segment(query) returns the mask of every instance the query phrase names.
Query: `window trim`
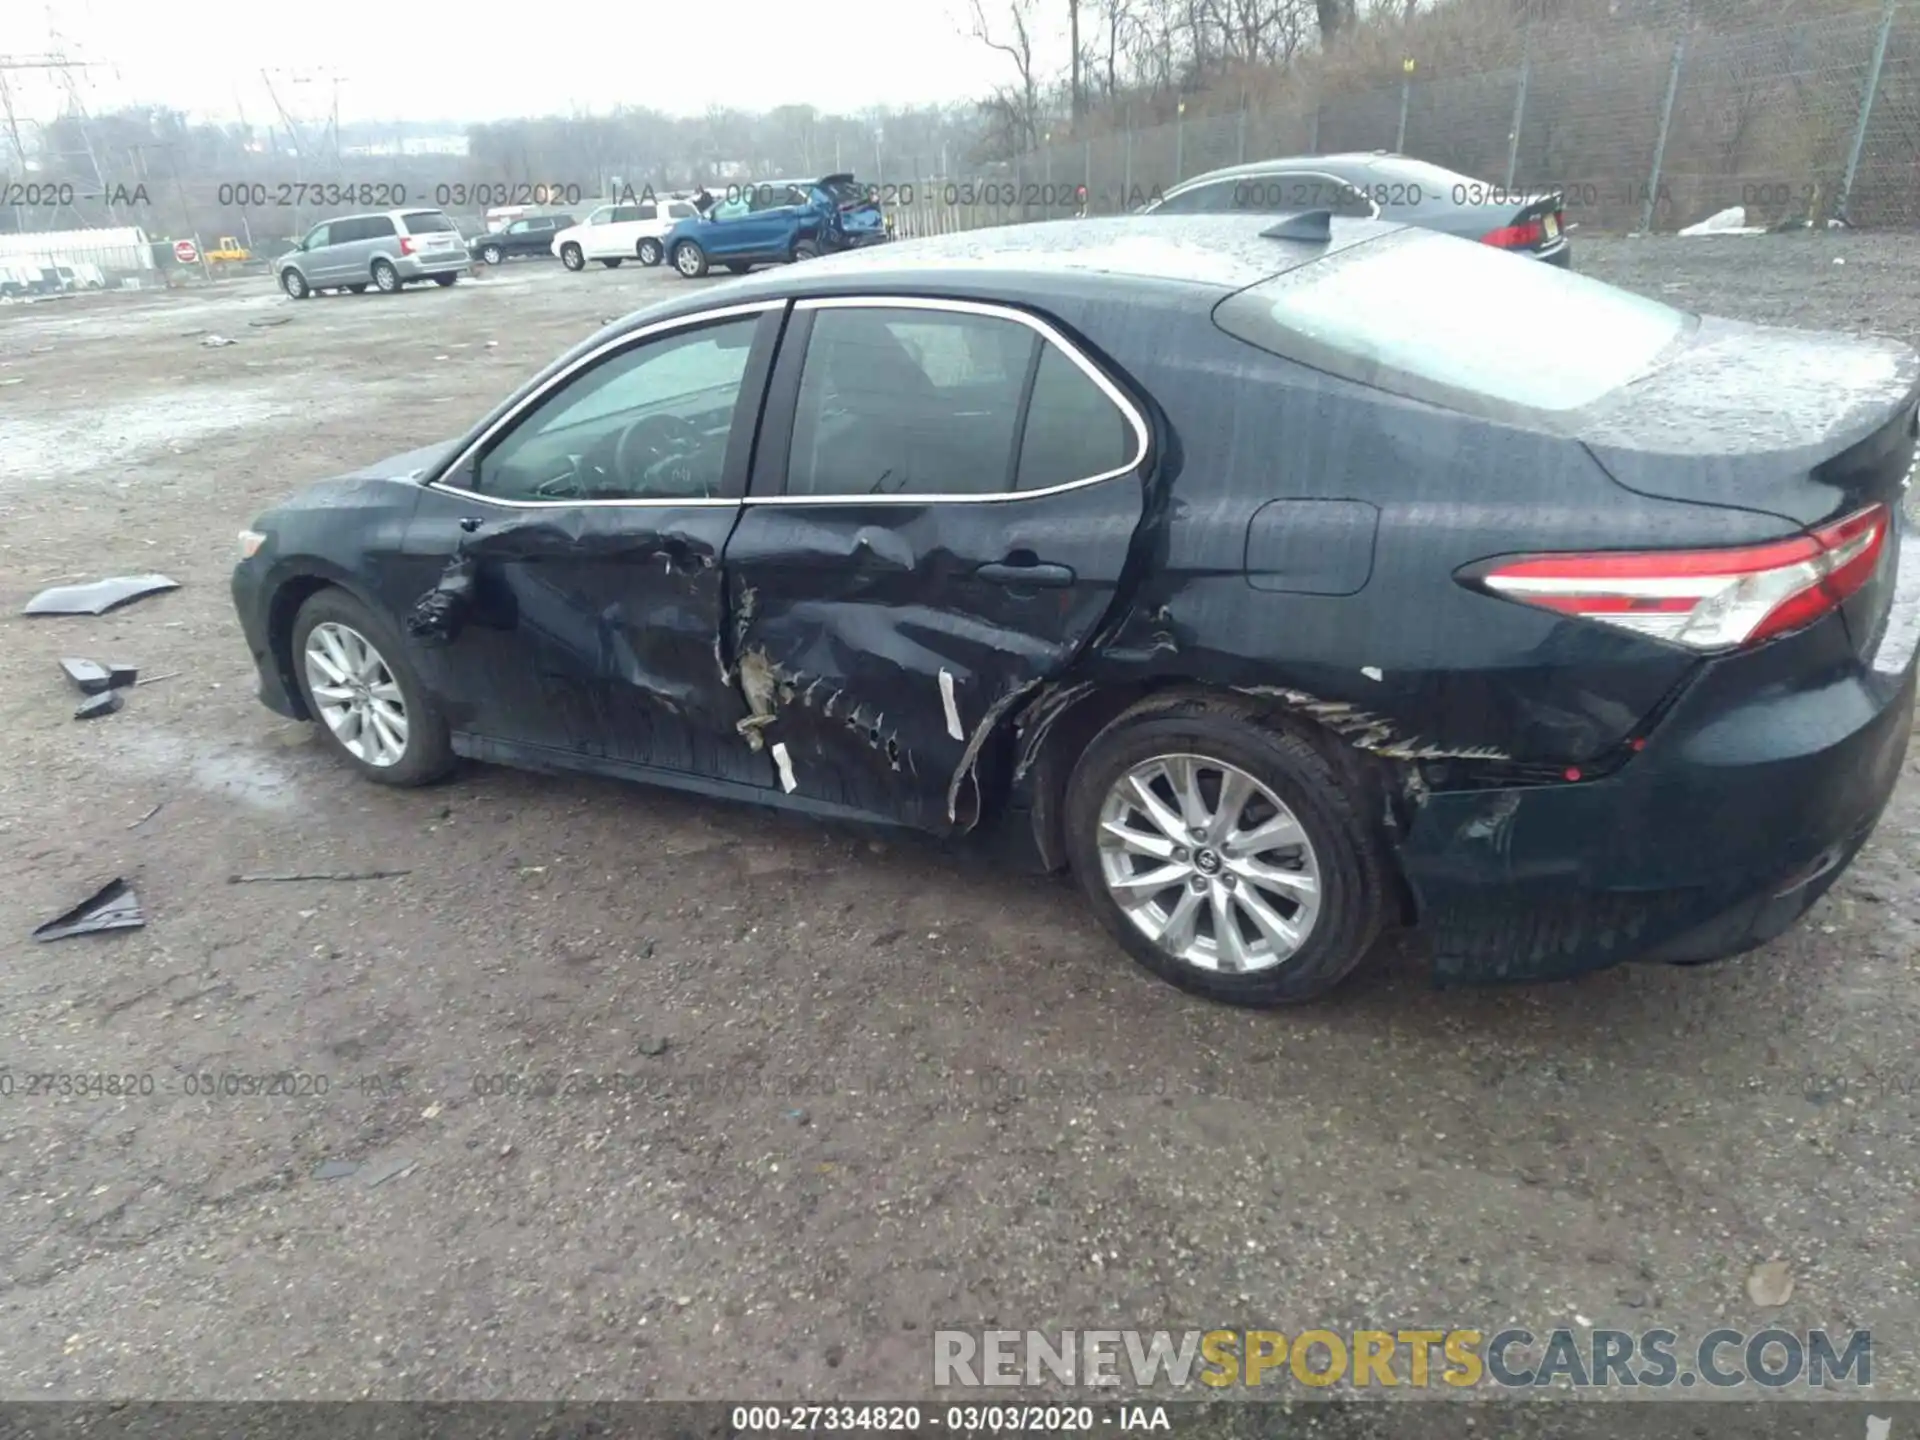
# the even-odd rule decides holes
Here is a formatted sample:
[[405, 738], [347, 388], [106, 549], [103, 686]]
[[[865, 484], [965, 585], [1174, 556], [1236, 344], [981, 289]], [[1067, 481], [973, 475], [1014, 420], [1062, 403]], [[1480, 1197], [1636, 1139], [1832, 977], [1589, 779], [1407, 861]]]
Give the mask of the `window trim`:
[[[621, 335], [578, 358], [483, 429], [423, 487], [460, 498], [508, 509], [535, 510], [562, 508], [716, 508], [743, 504], [743, 496], [695, 498], [651, 497], [535, 500], [507, 499], [446, 482], [472, 463], [491, 441], [537, 409], [581, 371], [624, 350], [673, 333], [731, 319], [763, 316], [768, 311], [781, 309], [789, 303], [783, 298], [722, 307], [670, 318]], [[751, 352], [743, 389], [756, 382]], [[758, 381], [764, 391], [767, 377], [763, 370]], [[738, 437], [729, 435], [730, 447]]]
[[[790, 454], [780, 457], [777, 481], [780, 493], [747, 494], [741, 502], [748, 505], [913, 505], [1004, 502], [1044, 498], [1141, 472], [1152, 450], [1152, 431], [1141, 408], [1052, 324], [1022, 309], [1002, 303], [901, 296], [865, 295], [803, 298], [794, 301], [795, 323], [811, 313], [827, 309], [910, 309], [973, 315], [1014, 321], [1037, 333], [1043, 342], [1057, 346], [1116, 406], [1134, 433], [1137, 449], [1127, 464], [1088, 477], [1038, 489], [956, 494], [925, 493], [882, 495], [858, 493], [827, 495], [790, 495], [785, 492]], [[797, 383], [787, 403], [784, 440], [790, 444], [798, 397]], [[810, 350], [813, 330], [808, 323], [805, 337]], [[788, 344], [794, 332], [789, 326]]]
[[[1228, 184], [1239, 185], [1249, 183], [1298, 178], [1329, 182], [1336, 186], [1356, 190], [1368, 204], [1370, 212], [1366, 218], [1377, 220], [1382, 216], [1382, 208], [1363, 187], [1325, 171], [1289, 168], [1230, 176], [1202, 176], [1181, 184], [1165, 194], [1149, 213], [1160, 213], [1163, 206], [1180, 195], [1208, 185]], [[1272, 212], [1252, 211], [1247, 213], [1266, 214], [1302, 213], [1319, 207], [1310, 206]], [[1238, 213], [1234, 211], [1218, 212], [1200, 211], [1191, 214]], [[1183, 212], [1173, 212], [1176, 217]]]

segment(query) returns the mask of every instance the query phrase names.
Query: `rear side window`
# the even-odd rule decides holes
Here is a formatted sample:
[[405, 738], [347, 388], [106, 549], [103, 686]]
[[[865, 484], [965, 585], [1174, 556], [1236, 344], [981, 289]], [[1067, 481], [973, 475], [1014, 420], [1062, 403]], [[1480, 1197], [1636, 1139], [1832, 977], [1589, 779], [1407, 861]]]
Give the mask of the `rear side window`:
[[396, 232], [392, 217], [382, 215], [365, 217], [354, 223], [360, 228], [355, 238], [362, 239], [374, 239], [394, 236]]
[[657, 205], [653, 202], [643, 202], [637, 208], [637, 218], [646, 221], [657, 219]]
[[825, 193], [832, 202], [844, 209], [867, 203], [871, 199], [868, 188], [849, 178], [832, 180], [818, 187]]
[[437, 211], [408, 212], [403, 217], [408, 233], [414, 235], [449, 232], [458, 233], [457, 228], [447, 216]]
[[1019, 457], [1015, 488], [1024, 491], [1042, 489], [1122, 469], [1129, 463], [1136, 448], [1135, 437], [1127, 418], [1088, 374], [1055, 345], [1042, 345]]
[[1393, 393], [1496, 419], [1527, 411], [1551, 415], [1584, 408], [1650, 370], [1691, 326], [1693, 317], [1670, 307], [1561, 268], [1452, 237], [1409, 231], [1383, 237], [1262, 282], [1221, 302], [1214, 318], [1224, 332], [1274, 354]]
[[615, 207], [608, 219], [613, 222], [623, 222], [634, 221], [649, 217], [643, 215], [641, 205]]

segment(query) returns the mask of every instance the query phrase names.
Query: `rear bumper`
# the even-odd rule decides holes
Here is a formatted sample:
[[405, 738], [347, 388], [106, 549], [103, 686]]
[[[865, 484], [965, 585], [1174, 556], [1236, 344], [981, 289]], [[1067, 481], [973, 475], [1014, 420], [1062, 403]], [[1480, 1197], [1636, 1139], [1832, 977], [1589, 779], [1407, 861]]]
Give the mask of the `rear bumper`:
[[461, 273], [472, 269], [473, 258], [463, 249], [450, 251], [399, 257], [394, 261], [396, 270], [402, 279], [418, 279], [451, 273]]
[[1535, 258], [1562, 268], [1572, 268], [1572, 248], [1570, 240], [1563, 236], [1552, 248], [1535, 252]]
[[1831, 667], [1813, 683], [1756, 683], [1747, 658], [1707, 664], [1639, 755], [1609, 778], [1560, 785], [1433, 794], [1425, 799], [1400, 851], [1442, 983], [1559, 979], [1632, 959], [1693, 963], [1737, 955], [1792, 926], [1834, 881], [1872, 832], [1895, 786], [1907, 751], [1915, 710], [1915, 667], [1884, 675], [1857, 664]]

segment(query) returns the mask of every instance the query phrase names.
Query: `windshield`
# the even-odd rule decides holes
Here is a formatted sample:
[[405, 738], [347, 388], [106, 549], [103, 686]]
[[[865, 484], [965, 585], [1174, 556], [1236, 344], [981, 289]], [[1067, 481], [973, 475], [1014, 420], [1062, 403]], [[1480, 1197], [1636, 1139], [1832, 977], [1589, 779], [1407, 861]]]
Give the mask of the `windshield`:
[[1223, 301], [1214, 314], [1221, 329], [1262, 349], [1377, 388], [1467, 411], [1568, 411], [1585, 407], [1648, 371], [1691, 323], [1688, 314], [1561, 268], [1451, 237], [1406, 230], [1262, 282]]

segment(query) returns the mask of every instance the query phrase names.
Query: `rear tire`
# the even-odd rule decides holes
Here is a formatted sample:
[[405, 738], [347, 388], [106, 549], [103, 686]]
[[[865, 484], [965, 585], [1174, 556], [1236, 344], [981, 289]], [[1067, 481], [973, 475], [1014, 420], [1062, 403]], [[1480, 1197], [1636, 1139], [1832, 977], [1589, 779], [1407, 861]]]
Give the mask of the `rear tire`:
[[818, 245], [814, 242], [806, 240], [800, 240], [793, 246], [792, 259], [794, 263], [817, 258], [822, 253]]
[[394, 266], [386, 259], [377, 259], [372, 266], [372, 283], [383, 293], [391, 294], [396, 293], [401, 289], [402, 283]]
[[450, 287], [456, 283], [458, 276], [454, 274], [446, 274], [434, 276], [435, 283], [442, 287]]
[[[1309, 1002], [1328, 993], [1363, 961], [1391, 915], [1392, 892], [1364, 802], [1313, 744], [1285, 720], [1236, 701], [1197, 696], [1133, 707], [1101, 731], [1084, 752], [1067, 785], [1064, 819], [1070, 865], [1103, 925], [1140, 964], [1181, 989], [1226, 1003], [1261, 1008]], [[1179, 800], [1183, 787], [1199, 797], [1195, 812], [1216, 822], [1196, 833]], [[1142, 776], [1160, 802], [1161, 825], [1138, 796]], [[1245, 798], [1221, 805], [1230, 778]], [[1149, 892], [1138, 880], [1163, 875], [1167, 883]], [[1258, 833], [1275, 839], [1268, 847], [1246, 838]], [[1222, 945], [1221, 925], [1232, 926], [1232, 936]]]
[[[325, 588], [309, 598], [296, 614], [291, 635], [291, 651], [303, 701], [331, 748], [365, 778], [389, 786], [408, 788], [431, 783], [447, 774], [454, 762], [446, 719], [423, 685], [398, 634], [389, 623], [343, 589]], [[336, 641], [352, 637], [368, 647], [378, 668], [370, 672], [377, 679], [382, 670], [391, 682], [372, 685], [374, 691], [397, 690], [405, 738], [396, 758], [377, 764], [353, 748], [355, 733], [392, 733], [371, 728], [372, 721], [354, 725], [343, 718], [338, 729], [314, 693], [316, 684], [331, 684], [331, 678], [309, 658], [309, 645], [323, 625]], [[374, 699], [369, 704], [385, 704], [390, 715], [393, 702]], [[337, 713], [342, 706], [334, 702], [327, 708]]]
[[347, 290], [351, 293], [356, 294], [363, 294], [368, 288], [367, 283], [360, 283], [347, 286]]
[[281, 272], [281, 284], [284, 291], [293, 300], [309, 299], [313, 292], [302, 274], [295, 269], [289, 268]]
[[562, 246], [560, 257], [566, 269], [577, 272], [584, 268], [585, 260], [582, 248], [576, 243], [568, 243]]
[[637, 257], [642, 266], [653, 267], [658, 266], [664, 257], [664, 253], [661, 241], [651, 237], [639, 240], [636, 250]]
[[748, 264], [743, 262], [725, 262], [725, 268], [734, 275], [742, 275], [748, 273], [752, 267]]
[[603, 258], [600, 263], [605, 267], [610, 269], [619, 268], [623, 263], [624, 257]]
[[696, 279], [707, 276], [709, 264], [703, 248], [696, 242], [688, 240], [675, 245], [672, 256], [674, 268], [685, 279]]

